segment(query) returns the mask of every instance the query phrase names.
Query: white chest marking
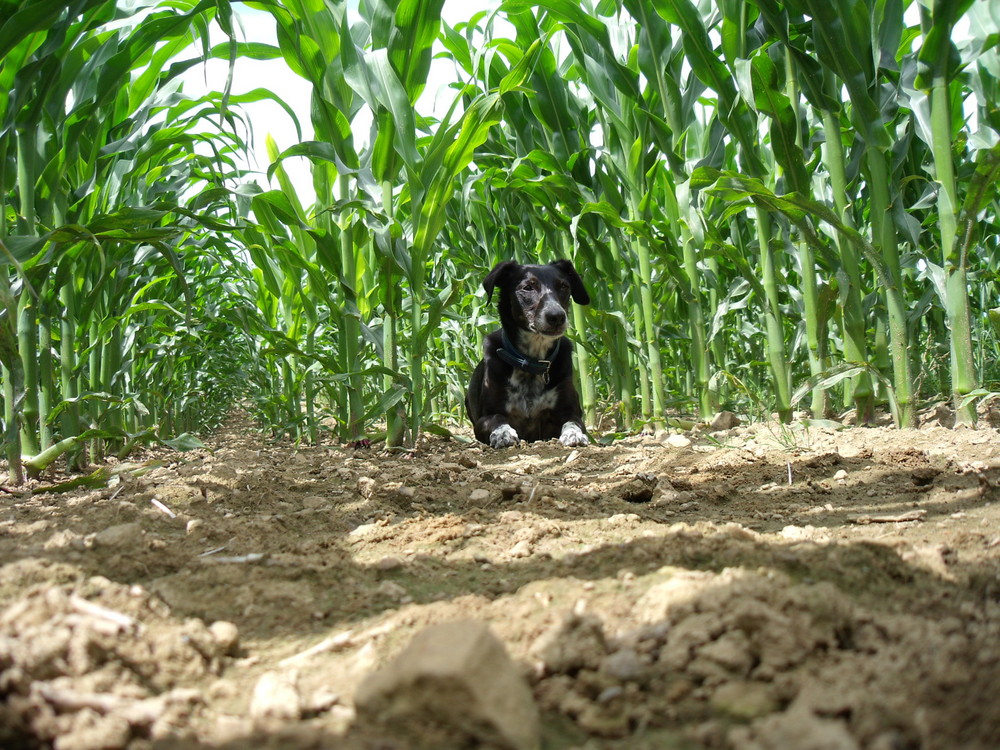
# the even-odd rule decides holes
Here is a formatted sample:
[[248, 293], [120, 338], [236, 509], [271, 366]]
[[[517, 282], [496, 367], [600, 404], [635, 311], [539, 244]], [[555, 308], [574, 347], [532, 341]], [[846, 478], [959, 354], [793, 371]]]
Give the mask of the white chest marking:
[[545, 390], [545, 384], [542, 377], [516, 371], [512, 374], [508, 384], [506, 406], [508, 414], [515, 415], [525, 418], [532, 418], [545, 410], [554, 409], [558, 397], [555, 389]]

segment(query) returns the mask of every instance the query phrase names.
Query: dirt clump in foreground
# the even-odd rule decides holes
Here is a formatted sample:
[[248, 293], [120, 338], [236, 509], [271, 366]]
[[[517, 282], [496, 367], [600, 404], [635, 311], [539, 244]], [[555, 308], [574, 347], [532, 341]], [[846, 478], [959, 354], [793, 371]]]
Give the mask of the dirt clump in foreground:
[[995, 748], [1000, 729], [1000, 431], [929, 428], [910, 430], [754, 425], [660, 440], [644, 436], [570, 451], [553, 442], [499, 451], [455, 440], [431, 439], [413, 453], [267, 444], [240, 422], [209, 441], [211, 451], [161, 455], [152, 471], [120, 473], [108, 488], [53, 494], [7, 492], [0, 508], [0, 746], [68, 750], [132, 748], [443, 748], [709, 748], [831, 750]]

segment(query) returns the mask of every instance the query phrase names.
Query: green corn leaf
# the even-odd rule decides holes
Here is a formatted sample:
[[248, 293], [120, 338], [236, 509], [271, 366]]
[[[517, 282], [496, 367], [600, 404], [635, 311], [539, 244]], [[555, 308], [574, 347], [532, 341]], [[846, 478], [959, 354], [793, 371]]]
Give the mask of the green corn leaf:
[[439, 34], [441, 10], [445, 0], [400, 0], [395, 11], [394, 28], [389, 41], [389, 58], [412, 103], [416, 102], [425, 85], [432, 58], [432, 47]]
[[810, 192], [805, 157], [797, 142], [798, 123], [789, 98], [781, 91], [776, 68], [766, 51], [761, 51], [752, 56], [749, 65], [754, 108], [771, 118], [770, 144], [776, 160], [782, 168], [792, 190], [807, 196]]
[[203, 449], [207, 450], [207, 446], [199, 439], [193, 435], [185, 432], [174, 438], [165, 439], [160, 437], [159, 442], [178, 451], [183, 452], [194, 450]]
[[895, 401], [895, 390], [892, 381], [885, 377], [879, 369], [867, 363], [859, 362], [843, 362], [806, 379], [792, 394], [791, 403], [796, 404], [816, 389], [828, 389], [847, 379], [864, 372], [880, 382], [885, 388], [891, 400]]

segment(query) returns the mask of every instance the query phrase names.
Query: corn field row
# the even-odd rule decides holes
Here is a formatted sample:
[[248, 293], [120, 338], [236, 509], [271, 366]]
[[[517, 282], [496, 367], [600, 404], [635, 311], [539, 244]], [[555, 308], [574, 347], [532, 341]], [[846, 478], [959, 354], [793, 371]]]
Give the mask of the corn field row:
[[[216, 426], [235, 404], [247, 404], [271, 435], [305, 441], [383, 439], [397, 447], [462, 419], [462, 392], [495, 316], [479, 284], [496, 261], [572, 259], [587, 282], [594, 304], [573, 311], [578, 373], [588, 424], [611, 435], [664, 424], [672, 414], [705, 420], [721, 408], [788, 419], [800, 408], [820, 419], [854, 409], [860, 424], [887, 408], [898, 426], [912, 426], [922, 403], [948, 399], [960, 424], [974, 424], [977, 404], [1000, 380], [1000, 257], [996, 179], [1000, 164], [1000, 0], [508, 0], [452, 26], [442, 20], [440, 0], [289, 0], [237, 3], [226, 0], [72, 0], [55, 4], [20, 0], [0, 6], [0, 333], [6, 454], [14, 484], [64, 458], [72, 470], [152, 440], [184, 446], [190, 434]], [[310, 83], [312, 139], [284, 144], [268, 139], [267, 173], [257, 179], [244, 168], [254, 125], [245, 112], [254, 101], [273, 100], [300, 126], [279, 85], [293, 75]], [[235, 70], [248, 59], [271, 61], [275, 89], [186, 95], [183, 74], [219, 59]], [[435, 56], [454, 67], [451, 108], [437, 119], [417, 107]], [[245, 41], [239, 19], [250, 11], [273, 18], [278, 44]], [[285, 172], [290, 160], [308, 160], [313, 178], [309, 200]]]

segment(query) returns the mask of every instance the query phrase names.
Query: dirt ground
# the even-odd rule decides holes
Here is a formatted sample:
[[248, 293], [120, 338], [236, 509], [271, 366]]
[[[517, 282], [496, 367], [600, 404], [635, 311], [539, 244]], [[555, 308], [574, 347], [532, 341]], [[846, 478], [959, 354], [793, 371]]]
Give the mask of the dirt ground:
[[756, 424], [716, 432], [626, 439], [607, 446], [567, 449], [553, 442], [497, 451], [474, 444], [434, 437], [412, 453], [267, 444], [240, 421], [206, 442], [212, 450], [159, 455], [160, 465], [138, 476], [124, 470], [104, 489], [51, 494], [5, 490], [0, 508], [0, 748], [133, 749], [498, 747], [474, 732], [431, 736], [394, 734], [354, 710], [357, 686], [432, 624], [461, 620], [483, 621], [501, 641], [534, 696], [544, 750], [620, 748], [758, 748], [802, 750], [997, 748], [1000, 740], [1000, 430], [985, 426], [978, 430], [805, 427]]

